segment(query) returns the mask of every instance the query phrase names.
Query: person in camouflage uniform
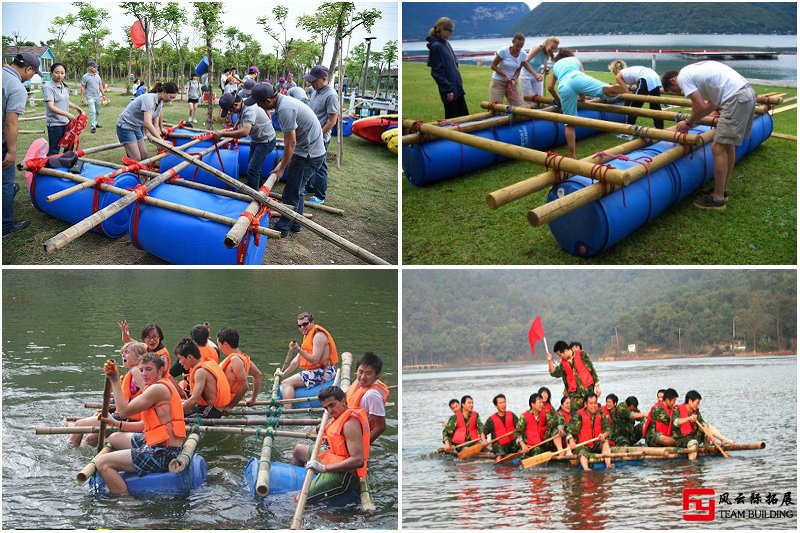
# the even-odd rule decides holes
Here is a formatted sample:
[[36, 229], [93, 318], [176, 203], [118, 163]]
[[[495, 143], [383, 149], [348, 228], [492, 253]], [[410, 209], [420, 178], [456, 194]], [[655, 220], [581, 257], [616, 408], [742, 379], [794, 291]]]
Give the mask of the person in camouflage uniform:
[[[469, 438], [469, 422], [473, 412], [474, 401], [471, 396], [465, 395], [461, 400], [461, 410], [450, 417], [442, 432], [442, 437], [444, 444], [444, 448], [445, 452], [450, 452], [454, 444], [461, 444], [459, 443], [452, 443], [452, 439], [457, 429], [458, 424], [457, 417], [461, 417], [467, 430], [467, 436], [463, 442], [467, 442], [474, 439]], [[482, 425], [479, 414], [475, 411], [477, 432], [481, 441], [485, 442], [485, 436], [483, 432]]]
[[544, 420], [545, 414], [542, 410], [543, 403], [541, 396], [537, 393], [533, 393], [529, 398], [529, 403], [530, 409], [524, 413], [518, 419], [515, 431], [515, 439], [525, 457], [529, 457], [535, 455], [548, 451], [549, 445], [536, 445], [545, 439], [546, 429]]
[[673, 412], [678, 395], [676, 389], [669, 388], [664, 391], [663, 400], [655, 404], [646, 418], [643, 429], [645, 440], [647, 446], [656, 447], [663, 446], [670, 447], [675, 446], [675, 441], [672, 437], [672, 428]]
[[697, 449], [702, 442], [705, 446], [713, 446], [708, 437], [698, 425], [705, 427], [709, 434], [721, 440], [723, 444], [730, 444], [734, 442], [721, 435], [716, 428], [705, 423], [699, 410], [699, 405], [702, 398], [699, 392], [690, 389], [685, 396], [685, 403], [676, 407], [673, 415], [672, 434], [678, 448], [688, 448], [693, 450], [688, 456], [689, 461], [697, 458]]
[[[569, 396], [564, 396], [561, 400], [559, 409], [547, 418], [548, 427], [547, 439], [560, 433], [561, 437], [552, 441], [557, 451], [560, 451], [566, 447], [566, 428], [571, 418], [570, 407], [571, 401]], [[572, 451], [568, 451], [563, 454], [563, 457], [573, 457]]]
[[613, 441], [615, 446], [634, 446], [642, 437], [641, 421], [646, 418], [646, 414], [642, 413], [638, 410], [638, 399], [634, 396], [630, 396], [625, 400], [624, 404], [617, 404], [611, 413], [612, 420], [610, 440]]
[[[579, 462], [585, 471], [590, 470], [587, 453], [601, 453], [605, 455], [610, 454], [610, 446], [608, 441], [610, 429], [606, 418], [601, 411], [597, 399], [597, 395], [593, 392], [588, 392], [584, 398], [584, 407], [573, 414], [566, 429], [568, 445], [573, 452], [578, 444], [598, 436], [599, 440], [583, 446], [578, 451]], [[607, 456], [604, 460], [607, 470], [615, 467]], [[601, 423], [599, 434], [595, 430], [598, 416]], [[584, 417], [591, 427], [584, 427]]]
[[[557, 341], [553, 349], [560, 358], [560, 363], [556, 366], [550, 353], [546, 353], [550, 376], [563, 379], [565, 394], [570, 396], [572, 413], [583, 407], [585, 395], [590, 392], [600, 395], [599, 379], [588, 354], [582, 351], [582, 345], [578, 342], [573, 342], [570, 346], [564, 341]], [[582, 372], [586, 380], [581, 379]]]
[[[505, 422], [507, 419], [507, 415], [510, 415], [511, 431], [515, 431], [516, 426], [518, 422], [518, 418], [513, 412], [507, 411], [507, 402], [506, 397], [502, 394], [498, 394], [492, 401], [498, 411], [488, 418], [483, 427], [483, 431], [487, 438], [492, 434], [492, 440], [507, 434], [509, 431]], [[518, 447], [513, 434], [507, 437], [492, 443], [492, 451], [497, 456], [503, 456], [517, 452]], [[505, 445], [500, 443], [508, 441]]]

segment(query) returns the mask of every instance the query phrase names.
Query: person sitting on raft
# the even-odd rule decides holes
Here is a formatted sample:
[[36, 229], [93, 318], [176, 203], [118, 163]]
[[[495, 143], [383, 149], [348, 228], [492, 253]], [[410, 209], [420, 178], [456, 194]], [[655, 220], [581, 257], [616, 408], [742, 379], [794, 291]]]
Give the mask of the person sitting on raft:
[[521, 450], [527, 456], [536, 455], [549, 450], [545, 446], [540, 444], [545, 438], [547, 431], [546, 416], [542, 409], [543, 405], [541, 396], [537, 393], [533, 393], [529, 398], [529, 403], [530, 409], [525, 412], [519, 418], [515, 430], [515, 439]]
[[[209, 342], [209, 329], [204, 325], [195, 325], [190, 332], [190, 336], [198, 346], [201, 356], [201, 361], [208, 360], [212, 360], [219, 364], [219, 351], [213, 342]], [[176, 360], [170, 368], [169, 372], [175, 379], [182, 378], [182, 383], [179, 387], [179, 392], [185, 393], [184, 381], [188, 380], [188, 375], [180, 361]]]
[[449, 453], [454, 445], [464, 444], [466, 442], [479, 440], [485, 444], [486, 440], [479, 414], [473, 410], [474, 402], [471, 396], [466, 395], [461, 398], [461, 409], [450, 417], [442, 432], [445, 453]]
[[537, 393], [542, 397], [543, 404], [542, 409], [543, 412], [548, 418], [554, 416], [555, 410], [551, 402], [551, 393], [548, 387], [543, 386], [538, 389]]
[[309, 389], [334, 379], [335, 375], [335, 366], [338, 362], [339, 358], [335, 343], [329, 332], [321, 326], [317, 325], [311, 313], [304, 312], [297, 316], [297, 325], [303, 336], [302, 344], [298, 346], [293, 341], [289, 347], [297, 352], [285, 371], [276, 370], [275, 375], [282, 378], [291, 375], [299, 366], [300, 372], [296, 375], [290, 377], [281, 383], [283, 399], [295, 399], [295, 388], [304, 387]]
[[127, 484], [117, 471], [133, 472], [141, 476], [149, 473], [166, 472], [170, 462], [180, 454], [186, 433], [183, 410], [177, 389], [164, 376], [166, 369], [163, 359], [156, 354], [148, 353], [140, 359], [139, 368], [146, 384], [143, 392], [129, 402], [120, 383], [118, 366], [111, 359], [105, 363], [104, 372], [111, 382], [117, 414], [123, 417], [130, 417], [141, 414], [141, 421], [132, 422], [118, 421], [108, 417], [102, 420], [121, 431], [110, 436], [108, 441], [114, 451], [102, 455], [95, 460], [97, 471], [112, 494], [123, 495], [127, 493]]
[[685, 403], [677, 406], [674, 413], [672, 424], [672, 435], [677, 447], [690, 449], [688, 460], [695, 460], [697, 456], [697, 450], [700, 442], [707, 446], [713, 446], [712, 442], [698, 425], [702, 425], [711, 436], [719, 439], [724, 444], [733, 444], [734, 442], [720, 434], [716, 428], [705, 423], [699, 410], [699, 406], [702, 396], [696, 390], [689, 390], [685, 396]]
[[[597, 395], [590, 391], [584, 398], [584, 406], [573, 415], [567, 427], [567, 444], [573, 452], [578, 444], [599, 437], [599, 440], [592, 442], [581, 447], [578, 452], [578, 459], [584, 471], [590, 470], [586, 453], [601, 453], [605, 455], [610, 454], [609, 435], [609, 428], [606, 419], [601, 413], [597, 399]], [[615, 468], [609, 457], [603, 457], [607, 469]]]
[[650, 410], [642, 427], [642, 433], [647, 446], [656, 447], [671, 447], [675, 446], [675, 441], [672, 436], [672, 422], [674, 415], [674, 407], [678, 397], [676, 389], [668, 388], [664, 392], [662, 401], [656, 403]]
[[320, 474], [312, 480], [308, 495], [309, 501], [318, 501], [347, 492], [359, 490], [359, 479], [366, 479], [370, 447], [370, 433], [368, 425], [368, 415], [363, 409], [349, 407], [346, 401], [346, 396], [340, 387], [332, 386], [321, 390], [318, 395], [319, 401], [332, 419], [324, 429], [324, 439], [327, 443], [329, 449], [320, 452], [315, 460], [311, 460], [311, 447], [306, 444], [298, 444], [293, 448], [292, 465], [303, 466]]
[[184, 338], [178, 342], [174, 351], [185, 370], [189, 371], [188, 381], [190, 397], [182, 403], [186, 417], [199, 416], [205, 418], [219, 418], [223, 416], [222, 409], [228, 406], [231, 400], [231, 392], [229, 382], [220, 366], [212, 360], [202, 361], [198, 345], [190, 338]]
[[[571, 419], [572, 415], [570, 411], [571, 401], [569, 396], [563, 396], [561, 400], [559, 409], [555, 412], [553, 416], [547, 419], [548, 425], [548, 431], [545, 437], [550, 438], [559, 433], [560, 437], [553, 441], [555, 447], [558, 452], [567, 447], [566, 436], [566, 429]], [[573, 457], [571, 450], [563, 454], [564, 457]]]
[[582, 351], [582, 345], [578, 342], [574, 342], [569, 346], [565, 341], [561, 340], [554, 345], [553, 349], [560, 358], [560, 362], [558, 366], [554, 364], [552, 356], [548, 351], [546, 355], [550, 375], [556, 378], [562, 377], [564, 383], [564, 387], [571, 400], [571, 408], [574, 412], [582, 407], [586, 393], [593, 391], [600, 395], [599, 379], [588, 354]]
[[131, 101], [119, 116], [116, 124], [118, 140], [123, 144], [128, 157], [137, 161], [142, 161], [148, 157], [144, 136], [144, 131], [157, 138], [162, 138], [166, 133], [163, 126], [163, 104], [171, 102], [178, 94], [177, 85], [173, 82], [168, 82], [164, 84], [157, 83], [151, 91]]
[[372, 352], [366, 352], [360, 358], [357, 364], [356, 375], [356, 380], [348, 389], [346, 395], [347, 403], [350, 408], [361, 408], [367, 413], [368, 417], [370, 436], [370, 443], [374, 442], [386, 429], [386, 417], [385, 406], [390, 394], [389, 389], [379, 378], [382, 367], [382, 359]]
[[220, 365], [228, 381], [232, 398], [228, 406], [221, 411], [228, 415], [232, 410], [246, 394], [249, 386], [248, 376], [253, 376], [253, 390], [251, 396], [246, 402], [246, 406], [253, 406], [260, 391], [262, 373], [248, 355], [239, 350], [239, 331], [233, 328], [222, 328], [217, 335], [217, 342], [221, 351], [226, 357]]
[[[617, 85], [623, 89], [623, 93], [629, 92], [629, 86], [637, 85], [634, 94], [660, 97], [662, 84], [657, 72], [647, 67], [641, 66], [629, 66], [622, 60], [613, 60], [608, 67], [610, 72], [616, 77]], [[633, 101], [626, 104], [633, 108], [642, 108], [645, 102]], [[655, 128], [664, 129], [664, 121], [660, 119], [653, 119]], [[628, 115], [626, 121], [630, 125], [636, 124], [637, 115]], [[662, 106], [657, 102], [649, 102], [650, 109], [660, 111]], [[617, 138], [623, 140], [634, 140], [633, 135], [619, 134]]]
[[489, 417], [484, 425], [483, 429], [486, 436], [492, 435], [492, 440], [501, 438], [492, 444], [492, 451], [497, 457], [508, 455], [518, 451], [518, 447], [515, 441], [514, 433], [519, 419], [514, 413], [507, 409], [507, 400], [504, 394], [497, 394], [492, 401], [498, 411]]
[[[647, 415], [638, 411], [638, 399], [634, 396], [630, 396], [625, 400], [624, 404], [617, 404], [616, 402], [610, 410], [611, 430], [610, 441], [617, 446], [634, 446], [642, 437], [641, 424], [636, 423], [637, 419], [641, 421], [645, 419]], [[613, 395], [609, 395], [606, 400], [608, 408], [609, 397], [617, 398]]]
[[[146, 352], [146, 345], [143, 343], [132, 341], [123, 345], [120, 351], [120, 355], [123, 363], [123, 367], [129, 370], [122, 379], [122, 389], [128, 400], [129, 401], [139, 395], [145, 387], [145, 382], [138, 367], [141, 358]], [[89, 426], [96, 427], [100, 425], [99, 416], [93, 416], [78, 420], [72, 425], [77, 426]], [[81, 446], [83, 434], [74, 434], [69, 437], [69, 444], [75, 447]], [[86, 437], [86, 443], [91, 446], [96, 445], [98, 440], [98, 434], [88, 434]], [[116, 420], [125, 420], [117, 413], [113, 413], [110, 417]], [[129, 419], [134, 420], [140, 420], [139, 415], [134, 415]]]
[[[172, 381], [173, 385], [180, 391], [180, 386], [173, 376], [178, 375], [173, 372], [171, 362], [169, 351], [163, 343], [164, 337], [163, 331], [157, 323], [151, 322], [145, 325], [141, 332], [140, 337], [146, 346], [147, 352], [156, 354], [162, 357], [169, 372], [166, 378]], [[121, 331], [123, 343], [131, 342], [131, 338], [127, 322], [123, 319], [118, 325]]]
[[[616, 85], [607, 84], [586, 74], [583, 66], [572, 50], [562, 48], [554, 61], [553, 74], [548, 83], [548, 91], [553, 97], [556, 103], [561, 109], [563, 114], [573, 116], [579, 115], [577, 106], [579, 95], [582, 100], [586, 94], [595, 97], [614, 96], [623, 93], [624, 89]], [[565, 136], [571, 158], [577, 159], [575, 127], [571, 125], [565, 125]], [[559, 85], [556, 93], [556, 81]], [[575, 403], [573, 398], [573, 408]]]
[[[453, 414], [454, 415], [460, 411], [461, 407], [461, 405], [458, 399], [451, 399], [448, 403], [448, 405], [450, 409]], [[446, 427], [447, 423], [448, 422], [443, 422], [441, 427]]]

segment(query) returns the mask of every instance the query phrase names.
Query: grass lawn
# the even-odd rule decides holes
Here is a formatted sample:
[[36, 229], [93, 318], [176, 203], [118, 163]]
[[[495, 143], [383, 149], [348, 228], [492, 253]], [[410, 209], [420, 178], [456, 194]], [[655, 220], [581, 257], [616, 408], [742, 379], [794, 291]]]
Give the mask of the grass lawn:
[[[397, 262], [398, 252], [397, 180], [398, 166], [397, 157], [385, 148], [352, 135], [344, 139], [344, 154], [341, 169], [336, 168], [334, 141], [329, 152], [329, 186], [326, 204], [345, 210], [344, 217], [308, 208], [304, 212], [312, 214], [312, 220], [393, 264]], [[161, 259], [133, 247], [127, 234], [113, 240], [92, 232], [87, 233], [63, 249], [50, 255], [45, 254], [43, 243], [68, 227], [67, 223], [35, 210], [31, 204], [22, 172], [17, 172], [16, 180], [22, 188], [14, 203], [15, 220], [31, 220], [29, 228], [3, 239], [3, 264], [164, 264]], [[269, 239], [264, 264], [364, 264], [360, 259], [305, 229], [285, 239]], [[99, 122], [103, 127], [93, 134], [87, 128], [81, 136], [81, 149], [117, 142], [115, 123], [117, 118], [131, 98], [111, 89], [110, 105], [101, 109]], [[188, 117], [188, 107], [185, 101], [176, 100], [167, 107], [164, 116], [165, 123], [175, 123]], [[21, 134], [18, 144], [18, 163], [23, 158], [31, 142], [47, 134]], [[121, 148], [88, 156], [97, 159], [119, 163], [125, 151]], [[20, 123], [23, 130], [45, 130], [44, 119]], [[39, 116], [45, 114], [41, 102], [35, 107], [27, 109], [26, 116]], [[81, 106], [79, 96], [71, 96], [71, 101]], [[148, 149], [151, 156], [157, 152], [151, 144]], [[68, 82], [69, 87], [80, 87], [76, 81]], [[198, 115], [205, 117], [205, 108], [201, 107]], [[204, 124], [194, 123], [196, 127], [205, 128]], [[279, 193], [282, 188], [280, 184], [275, 188]], [[222, 123], [215, 122], [217, 129]]]
[[[472, 264], [597, 265], [601, 264], [692, 265], [793, 265], [797, 264], [797, 145], [795, 141], [771, 137], [737, 164], [730, 188], [731, 196], [726, 210], [719, 212], [693, 208], [691, 197], [672, 207], [605, 253], [593, 258], [578, 258], [560, 249], [548, 227], [533, 228], [527, 221], [527, 211], [545, 203], [548, 190], [541, 191], [495, 210], [488, 207], [485, 201], [486, 194], [542, 172], [542, 167], [522, 162], [509, 162], [420, 188], [403, 179], [403, 260], [405, 264]], [[408, 119], [429, 121], [443, 118], [443, 108], [435, 84], [425, 63], [403, 62], [403, 116]], [[470, 113], [481, 113], [480, 102], [488, 99], [489, 68], [462, 64], [461, 69]], [[578, 143], [578, 157], [582, 158], [620, 143], [613, 134], [602, 134]], [[774, 115], [774, 131], [793, 135], [797, 133], [797, 112], [793, 110]], [[787, 93], [787, 97], [796, 95], [796, 88], [756, 86], [757, 93], [778, 91]], [[602, 80], [612, 81], [611, 73], [590, 73]], [[554, 150], [566, 156], [566, 146]]]

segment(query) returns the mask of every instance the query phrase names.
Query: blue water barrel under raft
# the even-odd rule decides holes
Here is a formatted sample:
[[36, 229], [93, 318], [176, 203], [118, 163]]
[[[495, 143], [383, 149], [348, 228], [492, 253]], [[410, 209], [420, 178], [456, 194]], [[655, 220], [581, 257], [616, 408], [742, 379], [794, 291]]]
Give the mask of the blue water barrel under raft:
[[[120, 472], [122, 477], [125, 481], [130, 495], [137, 497], [159, 498], [164, 497], [181, 497], [188, 496], [191, 490], [201, 487], [207, 481], [207, 466], [203, 456], [195, 454], [187, 468], [178, 475], [170, 472], [152, 473], [140, 476], [130, 472]], [[109, 494], [108, 488], [98, 473], [91, 477], [83, 484], [91, 493], [100, 494]]]
[[[627, 186], [576, 210], [572, 211], [548, 224], [557, 242], [565, 251], [576, 256], [591, 257], [607, 250], [671, 206], [685, 199], [693, 193], [705, 182], [713, 179], [713, 155], [710, 142], [703, 148], [651, 173]], [[772, 133], [773, 123], [770, 114], [755, 116], [751, 137], [735, 149], [737, 161], [764, 142]], [[548, 195], [548, 202], [577, 191], [596, 182], [582, 176], [574, 176], [553, 187]], [[632, 152], [626, 157], [633, 159], [640, 157], [654, 157], [677, 145], [670, 142], [658, 142], [646, 148]], [[608, 163], [611, 167], [623, 170], [639, 165], [633, 161], [614, 160]], [[690, 131], [694, 134], [700, 134], [710, 130], [709, 126], [698, 126]]]
[[[331, 380], [311, 388], [300, 387], [295, 389], [295, 398], [304, 398], [315, 397], [318, 395], [319, 391], [334, 384], [334, 380]], [[295, 408], [317, 408], [322, 406], [318, 400], [314, 400], [312, 401], [292, 403], [290, 407]], [[279, 387], [278, 399], [283, 399], [283, 385]]]
[[[220, 149], [209, 153], [202, 157], [202, 161], [236, 179], [239, 177], [239, 152], [235, 150]], [[220, 188], [232, 190], [232, 188], [216, 177], [194, 165], [190, 165], [177, 172], [179, 176], [184, 179]], [[184, 162], [182, 158], [173, 154], [169, 154], [160, 161], [160, 168], [162, 172]], [[196, 154], [212, 146], [212, 142], [200, 142], [188, 149], [187, 153]]]
[[[76, 182], [63, 178], [38, 174], [33, 177], [32, 185], [31, 202], [34, 207], [43, 212], [58, 219], [74, 224], [92, 215], [96, 188], [85, 189], [52, 202], [47, 202], [45, 197], [74, 186]], [[102, 233], [112, 238], [119, 237], [127, 232], [129, 228], [129, 221], [133, 207], [132, 204], [100, 224]], [[110, 173], [116, 169], [85, 162], [80, 175], [87, 178], [95, 178]], [[129, 173], [124, 173], [116, 178], [113, 185], [122, 189], [133, 188], [140, 183], [136, 175]], [[120, 196], [109, 192], [97, 191], [98, 199], [97, 211], [101, 209], [118, 200]], [[69, 172], [69, 168], [55, 168], [54, 170]], [[92, 231], [99, 232], [95, 226]]]
[[[278, 462], [271, 462], [269, 474], [269, 495], [276, 495], [299, 492], [302, 488], [307, 471], [304, 467]], [[342, 492], [341, 485], [331, 485], [329, 489], [323, 492], [331, 496], [323, 496], [325, 506], [343, 506], [359, 502], [359, 492], [349, 490]], [[245, 483], [251, 496], [256, 497], [256, 485], [259, 463], [259, 458], [253, 457], [248, 462], [245, 469], [244, 478]], [[318, 477], [315, 472], [312, 479]]]
[[[142, 203], [139, 207], [138, 222], [134, 224], [136, 213], [132, 211], [129, 234], [131, 242], [150, 253], [172, 264], [238, 265], [238, 248], [229, 249], [224, 244], [224, 238], [232, 226]], [[165, 183], [156, 187], [148, 194], [152, 197], [195, 208], [236, 219], [245, 211], [249, 203], [239, 200], [175, 185]], [[255, 242], [255, 233], [247, 232], [247, 248], [243, 263], [247, 265], [262, 265], [268, 239], [265, 235], [260, 235], [258, 246]], [[265, 214], [259, 223], [263, 226], [268, 226], [268, 218]]]
[[[409, 181], [416, 186], [422, 186], [448, 179], [491, 166], [510, 159], [484, 150], [464, 145], [445, 139], [437, 139], [426, 142], [402, 147], [403, 155], [402, 159], [403, 169]], [[527, 120], [474, 132], [469, 135], [544, 151], [566, 144], [564, 133], [565, 125], [545, 120]], [[620, 123], [625, 123], [626, 115], [588, 110], [581, 110], [577, 113], [582, 117]], [[581, 127], [575, 127], [576, 139], [581, 140], [602, 133], [597, 130]]]

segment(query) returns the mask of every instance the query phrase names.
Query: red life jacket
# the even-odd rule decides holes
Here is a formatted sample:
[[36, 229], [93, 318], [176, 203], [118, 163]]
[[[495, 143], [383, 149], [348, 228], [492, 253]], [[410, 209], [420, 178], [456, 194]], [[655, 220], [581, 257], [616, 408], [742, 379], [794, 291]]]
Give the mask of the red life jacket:
[[548, 402], [543, 404], [542, 412], [547, 416], [548, 415], [553, 415], [554, 413], [554, 409], [552, 405]]
[[603, 432], [602, 423], [602, 413], [596, 413], [592, 422], [591, 415], [583, 408], [577, 411], [577, 415], [581, 417], [581, 427], [578, 436], [578, 441], [583, 442], [595, 438]]
[[456, 429], [451, 439], [451, 444], [461, 444], [470, 440], [474, 440], [479, 438], [479, 435], [477, 427], [477, 415], [475, 411], [471, 412], [468, 428], [465, 423], [462, 411], [456, 414]]
[[515, 427], [513, 420], [513, 416], [510, 411], [506, 411], [504, 419], [501, 419], [497, 413], [492, 414], [489, 420], [492, 420], [494, 429], [494, 437], [496, 438], [511, 432], [512, 434], [499, 439], [498, 442], [501, 446], [505, 446], [514, 442], [514, 436], [513, 434]]
[[544, 436], [546, 431], [546, 426], [543, 430], [541, 420], [545, 418], [544, 414], [541, 411], [539, 415], [540, 420], [537, 422], [534, 416], [529, 410], [522, 413], [526, 420], [525, 437], [525, 444], [529, 446], [535, 446], [544, 440]]
[[[559, 408], [556, 414], [556, 416], [559, 411], [564, 417], [564, 425], [565, 429], [566, 427], [569, 423], [571, 419], [571, 415], [569, 411], [564, 411], [563, 409]], [[562, 444], [562, 448], [567, 446], [566, 437], [560, 437], [561, 442]]]
[[671, 434], [672, 421], [674, 409], [670, 412], [662, 402], [657, 402], [650, 410], [642, 428], [642, 434], [643, 438], [646, 438], [648, 428], [652, 420], [654, 409], [658, 406], [660, 406], [666, 410], [670, 416], [669, 424], [665, 424], [656, 419], [655, 424], [655, 430], [665, 436], [670, 436]]
[[[695, 422], [687, 421], [679, 426], [678, 429], [681, 435], [684, 436], [688, 435], [697, 430], [697, 423]], [[677, 407], [677, 411], [678, 415], [677, 418], [685, 418], [689, 417], [693, 413], [689, 413], [688, 404], [682, 404]]]
[[576, 370], [581, 382], [585, 388], [588, 388], [594, 384], [594, 380], [591, 373], [585, 365], [580, 355], [575, 355], [572, 360], [574, 364], [574, 371], [569, 362], [562, 360], [561, 364], [567, 381], [567, 386], [568, 392], [572, 393], [577, 391], [577, 382], [575, 376], [575, 372]]
[[602, 405], [601, 410], [601, 411], [606, 418], [608, 425], [611, 426], [612, 424], [612, 419], [611, 414], [607, 407]]

